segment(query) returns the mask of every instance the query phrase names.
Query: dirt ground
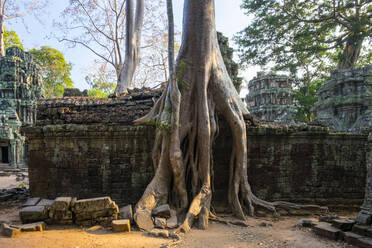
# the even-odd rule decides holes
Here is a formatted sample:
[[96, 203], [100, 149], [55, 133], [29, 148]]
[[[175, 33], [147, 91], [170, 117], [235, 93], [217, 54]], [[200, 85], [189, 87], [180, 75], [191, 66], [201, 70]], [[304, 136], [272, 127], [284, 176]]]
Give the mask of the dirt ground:
[[[249, 227], [231, 226], [214, 222], [210, 222], [208, 230], [204, 230], [192, 229], [191, 232], [183, 236], [181, 243], [173, 247], [186, 248], [202, 247], [219, 248], [333, 248], [352, 248], [353, 246], [320, 238], [313, 233], [309, 228], [296, 228], [295, 225], [298, 220], [305, 217], [282, 217], [278, 220], [259, 218], [249, 218]], [[109, 228], [92, 231], [78, 226], [48, 226], [44, 232], [26, 232], [15, 238], [8, 238], [0, 235], [0, 248], [142, 248], [161, 247], [171, 242], [171, 240], [160, 238], [151, 237], [140, 231], [133, 231], [129, 233], [113, 233]], [[7, 223], [20, 224], [18, 213], [22, 202], [11, 202], [7, 203], [0, 203], [0, 223]], [[0, 188], [11, 188], [18, 183], [14, 177], [0, 177]], [[339, 214], [340, 216], [355, 217], [356, 213]]]
[[[260, 218], [249, 218], [249, 227], [231, 226], [219, 223], [211, 222], [208, 230], [204, 230], [192, 229], [192, 231], [182, 237], [182, 242], [174, 247], [185, 248], [203, 247], [220, 248], [310, 248], [352, 248], [353, 246], [320, 238], [313, 233], [309, 228], [296, 228], [295, 223], [303, 217], [284, 217], [279, 220], [266, 219]], [[112, 248], [121, 247], [125, 248], [160, 247], [171, 242], [171, 240], [160, 238], [151, 237], [139, 231], [133, 231], [129, 233], [113, 233], [109, 228], [92, 231], [75, 226], [64, 227], [60, 226], [48, 226], [44, 232], [35, 232], [23, 233], [19, 236], [11, 239], [0, 235], [0, 248], [7, 248]], [[19, 223], [18, 212], [19, 206], [7, 207], [3, 206], [0, 210], [0, 222], [6, 222]]]

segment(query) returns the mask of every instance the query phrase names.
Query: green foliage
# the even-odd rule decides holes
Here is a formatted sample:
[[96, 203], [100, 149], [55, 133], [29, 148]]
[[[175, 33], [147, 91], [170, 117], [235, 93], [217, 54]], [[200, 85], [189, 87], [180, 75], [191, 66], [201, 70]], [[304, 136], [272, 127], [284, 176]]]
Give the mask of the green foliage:
[[295, 91], [295, 97], [298, 107], [298, 111], [296, 115], [296, 119], [302, 122], [310, 122], [314, 119], [315, 115], [312, 109], [315, 103], [317, 102], [318, 98], [316, 94], [317, 90], [322, 86], [323, 82], [322, 80], [315, 80], [307, 84], [305, 84], [299, 87], [300, 88]]
[[111, 94], [114, 92], [116, 84], [111, 82], [108, 80], [102, 75], [101, 75], [97, 77], [95, 76], [86, 76], [85, 79], [88, 84], [91, 88], [92, 89], [88, 90], [88, 94], [90, 97], [99, 98], [106, 98]]
[[[275, 64], [276, 69], [288, 70], [294, 73], [305, 66], [311, 66], [315, 71], [322, 72], [318, 68], [324, 69], [335, 66], [335, 63], [342, 64], [343, 60], [349, 59], [345, 55], [345, 51], [349, 53], [355, 52], [355, 60], [351, 61], [351, 67], [363, 64], [366, 60], [370, 62], [372, 47], [367, 45], [372, 42], [371, 9], [371, 1], [359, 1], [359, 5], [355, 6], [355, 1], [349, 0], [324, 1], [290, 0], [283, 1], [277, 0], [264, 1], [250, 0], [244, 0], [242, 6], [246, 13], [253, 17], [253, 22], [245, 29], [238, 34], [235, 38], [239, 46], [240, 58], [246, 64], [266, 65], [271, 62]], [[358, 55], [358, 48], [362, 49]]]
[[71, 73], [72, 65], [69, 63], [67, 63], [62, 53], [55, 49], [48, 46], [43, 46], [39, 49], [33, 49], [29, 51], [34, 57], [35, 62], [40, 66], [41, 73], [43, 80], [43, 84], [44, 96], [47, 98], [58, 97], [62, 96], [65, 88], [72, 88], [73, 83], [70, 77]]
[[24, 47], [18, 35], [15, 31], [11, 30], [7, 31], [5, 27], [4, 28], [5, 32], [4, 33], [4, 43], [5, 49], [6, 49], [10, 47], [17, 47], [23, 50], [24, 50]]
[[238, 92], [239, 93], [241, 89], [241, 85], [244, 78], [238, 77], [239, 69], [239, 65], [233, 61], [233, 52], [234, 52], [233, 48], [229, 47], [229, 42], [227, 37], [223, 36], [223, 34], [219, 32], [217, 32], [218, 41], [220, 49], [226, 68], [231, 79], [235, 87]]

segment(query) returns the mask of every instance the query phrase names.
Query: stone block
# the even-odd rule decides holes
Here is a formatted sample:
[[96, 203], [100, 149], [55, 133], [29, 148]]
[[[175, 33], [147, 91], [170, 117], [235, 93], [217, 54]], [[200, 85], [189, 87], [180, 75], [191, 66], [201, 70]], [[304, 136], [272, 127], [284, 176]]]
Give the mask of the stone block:
[[170, 213], [171, 213], [171, 217], [168, 219], [167, 220], [167, 228], [168, 228], [172, 229], [177, 227], [178, 226], [178, 222], [177, 215], [175, 210], [171, 210]]
[[40, 201], [41, 199], [38, 197], [33, 197], [35, 198], [31, 198], [27, 199], [27, 201], [21, 206], [24, 207], [33, 206], [37, 205]]
[[5, 223], [4, 222], [1, 226], [1, 232], [4, 236], [12, 238], [18, 237], [21, 232], [22, 231], [18, 228], [12, 227]]
[[73, 216], [72, 211], [66, 210], [68, 211], [61, 211], [52, 209], [52, 210], [49, 211], [49, 218], [52, 219], [52, 222], [57, 224], [60, 223], [62, 224], [61, 221], [67, 221], [72, 220]]
[[41, 199], [39, 203], [36, 205], [41, 206], [45, 206], [49, 207], [49, 208], [53, 206], [54, 202], [54, 200], [42, 199]]
[[367, 213], [368, 212], [361, 211], [359, 212], [357, 217], [356, 220], [357, 223], [363, 225], [367, 225], [371, 224], [371, 214]]
[[157, 207], [152, 210], [152, 215], [156, 217], [166, 218], [167, 219], [171, 217], [170, 210], [170, 208], [168, 204], [164, 204], [166, 205], [162, 205]]
[[116, 209], [116, 213], [120, 212], [116, 204], [112, 201], [110, 197], [101, 197], [99, 198], [95, 198], [87, 199], [77, 200], [72, 208], [73, 212], [75, 213], [90, 212], [94, 212], [101, 211], [104, 209], [108, 209], [113, 208], [111, 209]]
[[345, 219], [336, 219], [332, 221], [332, 225], [337, 228], [343, 231], [348, 231], [352, 230], [353, 227], [355, 223], [355, 220]]
[[155, 217], [154, 222], [155, 227], [161, 229], [165, 229], [167, 225], [167, 220], [164, 218]]
[[133, 214], [132, 207], [131, 205], [127, 205], [127, 206], [120, 208], [119, 213], [119, 218], [122, 219], [130, 219], [128, 220], [133, 221]]
[[33, 223], [22, 225], [20, 228], [20, 230], [23, 232], [29, 232], [38, 231], [43, 232], [41, 231], [45, 230], [46, 226], [45, 222], [35, 222], [37, 223]]
[[54, 203], [52, 207], [54, 210], [61, 211], [65, 211], [69, 210], [72, 199], [71, 197], [57, 197], [54, 201]]
[[356, 246], [360, 247], [361, 248], [371, 248], [372, 246], [372, 239], [367, 237], [363, 237], [359, 238], [356, 244]]
[[313, 227], [313, 231], [318, 235], [324, 237], [334, 240], [338, 240], [339, 239], [339, 235], [341, 231], [341, 230], [334, 227], [331, 224], [327, 223], [320, 223]]
[[356, 225], [353, 226], [352, 231], [353, 232], [360, 235], [365, 236], [367, 235], [367, 231], [369, 227], [368, 226], [356, 224]]
[[361, 235], [353, 233], [354, 232], [344, 232], [343, 235], [343, 240], [349, 244], [352, 245], [357, 245], [358, 241], [358, 239], [362, 237]]
[[118, 232], [130, 232], [131, 228], [130, 225], [130, 221], [129, 219], [125, 219], [123, 220], [113, 220], [112, 223], [112, 227], [113, 231]]
[[31, 223], [35, 222], [44, 221], [46, 218], [47, 220], [47, 212], [45, 206], [28, 206], [30, 207], [25, 207], [21, 209], [19, 213], [22, 223]]

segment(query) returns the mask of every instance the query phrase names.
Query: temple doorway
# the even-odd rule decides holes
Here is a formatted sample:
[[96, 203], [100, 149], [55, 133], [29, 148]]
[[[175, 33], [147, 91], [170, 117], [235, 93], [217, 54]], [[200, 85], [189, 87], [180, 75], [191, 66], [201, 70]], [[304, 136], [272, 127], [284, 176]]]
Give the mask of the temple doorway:
[[9, 163], [9, 148], [7, 147], [1, 147], [1, 163]]

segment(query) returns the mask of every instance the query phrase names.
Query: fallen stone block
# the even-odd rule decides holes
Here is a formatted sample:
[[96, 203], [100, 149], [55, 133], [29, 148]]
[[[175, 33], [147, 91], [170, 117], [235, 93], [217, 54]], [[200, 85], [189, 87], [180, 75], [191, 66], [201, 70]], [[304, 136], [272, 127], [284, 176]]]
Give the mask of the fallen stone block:
[[112, 227], [113, 231], [118, 232], [130, 232], [131, 228], [130, 225], [130, 221], [129, 219], [125, 219], [123, 220], [113, 220], [112, 223]]
[[72, 210], [74, 213], [91, 212], [98, 212], [103, 210], [104, 209], [115, 209], [117, 214], [119, 211], [118, 206], [112, 201], [110, 197], [102, 197], [98, 198], [84, 199], [75, 201], [74, 206], [73, 204]]
[[57, 197], [54, 201], [53, 207], [52, 205], [53, 210], [60, 211], [65, 211], [69, 210], [72, 199], [71, 197]]
[[338, 240], [339, 239], [339, 235], [341, 231], [341, 230], [334, 227], [331, 224], [327, 223], [320, 223], [313, 227], [313, 231], [318, 235], [324, 237], [334, 240]]
[[371, 214], [362, 210], [362, 211], [359, 212], [357, 217], [356, 220], [357, 223], [363, 225], [370, 225], [372, 222]]
[[332, 221], [332, 225], [337, 228], [342, 230], [343, 231], [348, 231], [352, 230], [353, 226], [355, 225], [355, 221], [354, 220], [346, 219], [336, 219]]
[[360, 235], [365, 236], [367, 235], [367, 231], [369, 228], [369, 226], [361, 225], [357, 224], [353, 226], [352, 231], [353, 232]]
[[25, 207], [21, 209], [19, 213], [22, 223], [32, 223], [36, 222], [43, 221], [46, 219], [47, 219], [47, 212], [45, 206], [28, 206], [30, 207]]
[[355, 245], [361, 248], [371, 248], [372, 246], [372, 239], [367, 237], [363, 237], [359, 238], [357, 244]]
[[169, 238], [169, 232], [168, 230], [160, 229], [153, 229], [148, 233], [151, 235], [157, 237]]
[[54, 200], [42, 199], [41, 199], [39, 203], [36, 205], [41, 206], [45, 206], [49, 208], [51, 208], [53, 206], [54, 202]]
[[33, 206], [37, 205], [40, 201], [40, 198], [38, 197], [33, 197], [35, 198], [31, 198], [27, 199], [27, 201], [21, 206], [24, 207]]
[[157, 207], [152, 210], [152, 215], [156, 217], [166, 218], [167, 219], [171, 217], [170, 210], [170, 208], [168, 204], [164, 204], [166, 205], [162, 205]]
[[127, 205], [127, 206], [120, 208], [119, 213], [119, 218], [122, 219], [130, 219], [128, 220], [133, 221], [133, 214], [132, 207], [131, 205]]
[[20, 230], [23, 232], [31, 232], [38, 231], [43, 232], [41, 231], [45, 230], [46, 226], [45, 222], [35, 222], [37, 223], [33, 223], [22, 225], [20, 228]]
[[358, 238], [359, 239], [363, 236], [350, 232], [344, 232], [343, 235], [343, 240], [349, 244], [351, 245], [355, 245], [356, 246], [358, 242]]
[[67, 220], [72, 220], [72, 212], [67, 210], [68, 211], [64, 211], [54, 210], [54, 209], [49, 211], [49, 218], [56, 221]]
[[176, 212], [175, 210], [171, 210], [170, 213], [171, 213], [171, 217], [168, 219], [167, 220], [167, 228], [168, 228], [172, 229], [177, 227], [178, 225], [178, 221], [177, 217]]
[[1, 232], [4, 236], [12, 238], [18, 237], [21, 232], [22, 231], [18, 228], [12, 227], [5, 223], [4, 222], [1, 226]]
[[156, 228], [163, 229], [165, 229], [167, 224], [167, 220], [165, 218], [161, 218], [157, 217], [154, 220], [154, 224]]

